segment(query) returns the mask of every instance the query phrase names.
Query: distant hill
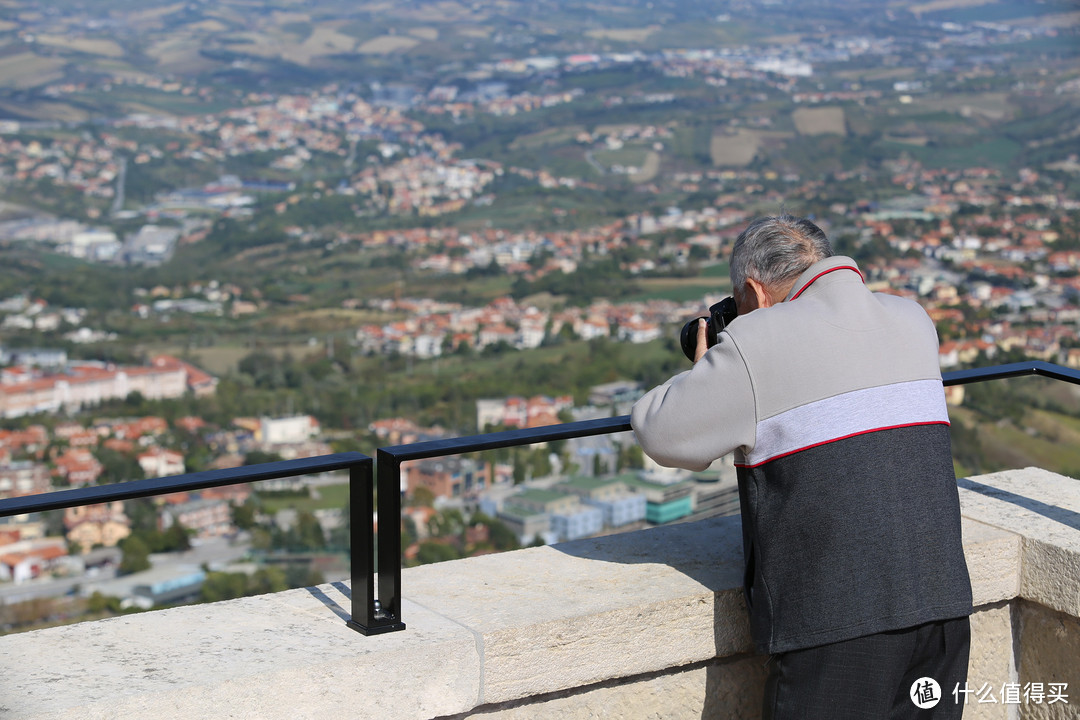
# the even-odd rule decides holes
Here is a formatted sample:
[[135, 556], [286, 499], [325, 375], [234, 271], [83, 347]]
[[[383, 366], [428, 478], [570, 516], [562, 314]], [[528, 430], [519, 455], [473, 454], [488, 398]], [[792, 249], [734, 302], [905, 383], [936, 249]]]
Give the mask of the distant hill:
[[704, 0], [624, 0], [620, 2], [568, 3], [557, 0], [515, 0], [359, 2], [316, 0], [309, 2], [222, 0], [195, 2], [144, 0], [140, 2], [53, 0], [45, 12], [36, 0], [11, 0], [0, 7], [0, 92], [32, 102], [24, 110], [27, 116], [70, 119], [95, 108], [69, 103], [49, 103], [32, 92], [56, 83], [92, 83], [104, 77], [124, 77], [136, 82], [150, 75], [196, 80], [245, 89], [278, 88], [328, 81], [363, 82], [375, 75], [385, 79], [507, 58], [693, 47], [715, 48], [857, 31], [884, 37], [892, 25], [916, 22], [989, 22], [1023, 24], [1035, 17], [1050, 18], [1064, 30], [1075, 28], [1080, 14], [1069, 0], [1032, 3], [1013, 0], [939, 0], [892, 2], [886, 9], [872, 0], [821, 0], [732, 6]]

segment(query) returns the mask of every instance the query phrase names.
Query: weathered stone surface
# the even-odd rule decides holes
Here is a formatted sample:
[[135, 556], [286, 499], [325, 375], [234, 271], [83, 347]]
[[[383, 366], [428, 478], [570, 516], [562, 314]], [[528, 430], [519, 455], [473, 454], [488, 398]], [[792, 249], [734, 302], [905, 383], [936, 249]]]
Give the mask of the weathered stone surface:
[[1050, 542], [1026, 538], [1023, 541], [1023, 562], [1020, 580], [1020, 596], [1045, 606], [1075, 616], [1080, 616], [1080, 549], [1060, 546]]
[[1021, 548], [1021, 536], [964, 516], [962, 525], [965, 555], [972, 587], [973, 600], [975, 607], [1012, 599], [1018, 595], [1020, 586]]
[[[415, 718], [460, 712], [476, 706], [481, 664], [474, 636], [466, 630], [419, 607], [409, 608], [416, 624], [412, 632], [366, 637], [346, 627], [343, 617], [350, 603], [337, 584], [204, 605], [183, 607], [3, 637], [0, 642], [0, 718], [211, 718], [234, 717], [290, 718], [319, 716], [318, 708], [363, 707], [382, 718]], [[407, 693], [390, 692], [390, 688], [411, 688]]]
[[[1016, 612], [1020, 635], [1019, 681], [1021, 688], [1040, 683], [1045, 696], [1040, 703], [1030, 696], [1020, 706], [1021, 718], [1036, 720], [1074, 720], [1080, 716], [1080, 622], [1077, 618], [1025, 601], [1019, 601]], [[1050, 683], [1065, 685], [1060, 694], [1067, 695], [1067, 703], [1059, 700], [1052, 702]]]
[[456, 571], [449, 578], [436, 566], [425, 566], [408, 575], [412, 599], [449, 615], [481, 636], [484, 650], [483, 702], [500, 702], [683, 665], [752, 649], [741, 593], [741, 532], [738, 518], [728, 517], [497, 555], [485, 556], [455, 563]]
[[[1015, 679], [1013, 651], [1013, 631], [1010, 605], [1004, 602], [979, 608], [971, 617], [971, 643], [967, 689], [977, 690], [987, 684], [1000, 693], [1003, 682]], [[942, 688], [944, 696], [943, 702], [966, 701], [964, 720], [1015, 720], [1016, 712], [1003, 704], [979, 703], [976, 697], [958, 692], [953, 696], [953, 688]]]
[[488, 706], [466, 716], [478, 720], [493, 718], [500, 720], [533, 720], [539, 717], [563, 720], [608, 720], [612, 718], [632, 718], [646, 720], [700, 720], [704, 718], [722, 718], [734, 720], [751, 720], [760, 717], [765, 674], [764, 658], [753, 656], [732, 662], [715, 662], [686, 669], [675, 669], [669, 674], [573, 692], [558, 693], [529, 704], [510, 707]]

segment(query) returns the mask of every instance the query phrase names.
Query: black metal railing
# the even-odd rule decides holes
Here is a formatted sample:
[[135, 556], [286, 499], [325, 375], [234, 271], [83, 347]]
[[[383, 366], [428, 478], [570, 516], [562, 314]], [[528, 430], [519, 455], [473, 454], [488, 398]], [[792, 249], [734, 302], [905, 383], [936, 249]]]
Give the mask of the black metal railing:
[[359, 520], [372, 517], [373, 477], [372, 458], [358, 452], [348, 452], [315, 457], [266, 463], [247, 466], [64, 490], [48, 493], [0, 500], [0, 517], [5, 517], [103, 503], [200, 490], [230, 485], [344, 470], [349, 470], [350, 479], [351, 547], [350, 569], [354, 580], [351, 596], [352, 610], [350, 626], [365, 634], [373, 634], [401, 628], [380, 613], [374, 595], [372, 558], [374, 549], [373, 524]]
[[943, 374], [943, 385], [948, 386], [1034, 375], [1069, 382], [1073, 384], [1080, 384], [1080, 370], [1073, 369], [1043, 361], [1031, 360], [1010, 364], [954, 371]]
[[[59, 491], [43, 494], [0, 500], [0, 517], [245, 483], [348, 469], [350, 474], [351, 613], [348, 626], [368, 636], [405, 629], [401, 612], [401, 468], [402, 462], [613, 433], [631, 431], [629, 415], [430, 441], [376, 449], [378, 514], [383, 521], [378, 524], [376, 565], [376, 534], [373, 523], [373, 458], [356, 451], [331, 455]], [[1080, 371], [1042, 361], [1031, 361], [943, 373], [943, 384], [949, 386], [1032, 375], [1080, 384]]]

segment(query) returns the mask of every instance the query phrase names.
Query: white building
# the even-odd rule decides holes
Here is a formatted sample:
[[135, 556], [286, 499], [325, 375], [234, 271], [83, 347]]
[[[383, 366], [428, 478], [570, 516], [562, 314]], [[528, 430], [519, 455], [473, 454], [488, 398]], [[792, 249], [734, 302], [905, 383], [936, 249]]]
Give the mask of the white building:
[[560, 540], [565, 541], [591, 536], [601, 531], [603, 527], [604, 513], [600, 508], [582, 504], [557, 514], [552, 514], [550, 518], [550, 527]]
[[260, 440], [266, 444], [284, 444], [304, 442], [317, 435], [320, 429], [316, 419], [308, 415], [299, 415], [290, 417], [274, 418], [264, 417], [260, 418]]
[[146, 452], [138, 455], [137, 460], [147, 478], [162, 477], [181, 474], [185, 472], [184, 456], [178, 452], [157, 447], [153, 447]]
[[67, 242], [60, 245], [57, 249], [74, 257], [98, 261], [110, 260], [118, 254], [122, 248], [122, 244], [113, 231], [104, 229], [96, 229], [77, 233]]

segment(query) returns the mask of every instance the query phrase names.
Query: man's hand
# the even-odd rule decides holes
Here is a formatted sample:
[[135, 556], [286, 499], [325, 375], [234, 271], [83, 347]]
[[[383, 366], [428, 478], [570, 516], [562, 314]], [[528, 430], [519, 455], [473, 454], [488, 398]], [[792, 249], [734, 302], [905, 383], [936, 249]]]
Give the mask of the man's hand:
[[697, 341], [694, 362], [696, 363], [705, 353], [708, 349], [707, 340], [707, 320], [704, 318], [698, 318]]

